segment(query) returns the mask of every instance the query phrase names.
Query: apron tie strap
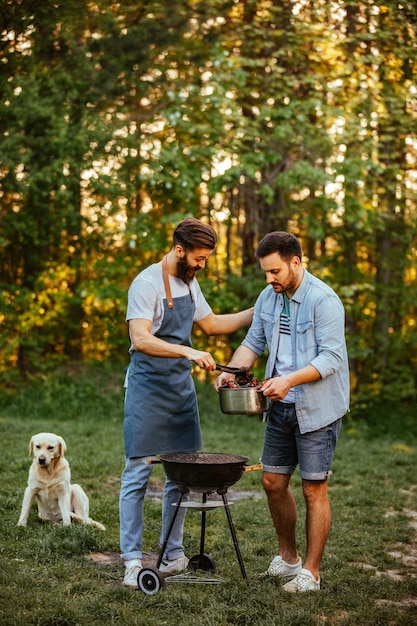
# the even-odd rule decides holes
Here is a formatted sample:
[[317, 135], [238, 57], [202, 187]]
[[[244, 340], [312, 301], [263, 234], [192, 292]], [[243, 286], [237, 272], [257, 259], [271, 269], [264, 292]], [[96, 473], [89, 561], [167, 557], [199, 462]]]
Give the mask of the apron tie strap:
[[163, 279], [165, 290], [167, 300], [167, 304], [169, 308], [173, 308], [174, 306], [169, 280], [167, 262], [167, 256], [163, 256], [165, 257], [162, 260], [162, 265]]

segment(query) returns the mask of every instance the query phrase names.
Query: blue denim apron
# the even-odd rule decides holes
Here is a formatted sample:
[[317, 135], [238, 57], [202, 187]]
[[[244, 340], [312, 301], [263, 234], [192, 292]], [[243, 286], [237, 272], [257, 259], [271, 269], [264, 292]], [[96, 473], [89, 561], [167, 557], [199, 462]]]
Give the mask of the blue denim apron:
[[[188, 452], [201, 449], [201, 435], [199, 417], [194, 382], [191, 376], [191, 364], [184, 358], [172, 358], [154, 357], [133, 351], [128, 371], [128, 382], [125, 399], [124, 439], [126, 456], [131, 458], [165, 453]], [[173, 344], [191, 345], [190, 337], [193, 323], [195, 307], [190, 294], [174, 299], [172, 307], [164, 298], [164, 314], [162, 324], [155, 336]]]

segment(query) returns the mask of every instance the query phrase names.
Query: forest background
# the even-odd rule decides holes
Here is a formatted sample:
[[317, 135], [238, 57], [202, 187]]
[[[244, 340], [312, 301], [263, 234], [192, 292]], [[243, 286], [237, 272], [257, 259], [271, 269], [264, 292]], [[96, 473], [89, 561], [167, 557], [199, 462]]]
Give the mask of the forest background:
[[[389, 401], [409, 412], [416, 402], [417, 345], [417, 6], [414, 0], [286, 0], [196, 0], [156, 1], [2, 0], [0, 14], [0, 385], [11, 392], [24, 381], [46, 377], [62, 365], [99, 361], [126, 364], [128, 343], [125, 313], [128, 286], [137, 273], [169, 249], [174, 225], [191, 214], [214, 225], [221, 241], [200, 281], [214, 312], [231, 312], [251, 305], [266, 282], [253, 253], [259, 238], [270, 230], [290, 230], [302, 239], [307, 268], [333, 286], [345, 303], [352, 386], [352, 406], [357, 414]], [[195, 345], [210, 350], [220, 362], [226, 362], [242, 335], [218, 339], [194, 335]]]

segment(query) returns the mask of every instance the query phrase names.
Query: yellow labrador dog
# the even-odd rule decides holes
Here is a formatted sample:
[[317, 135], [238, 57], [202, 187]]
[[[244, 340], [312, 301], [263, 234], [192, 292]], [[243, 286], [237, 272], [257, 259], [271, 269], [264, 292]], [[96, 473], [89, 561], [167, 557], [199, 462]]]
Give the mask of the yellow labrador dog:
[[29, 472], [28, 484], [25, 490], [18, 526], [26, 526], [33, 501], [37, 501], [39, 519], [56, 523], [62, 521], [63, 525], [70, 525], [72, 519], [87, 525], [93, 526], [101, 530], [105, 530], [104, 526], [89, 517], [89, 499], [80, 485], [71, 483], [70, 469], [68, 462], [64, 457], [67, 447], [63, 438], [53, 433], [39, 433], [32, 437], [29, 446], [29, 454], [34, 456]]

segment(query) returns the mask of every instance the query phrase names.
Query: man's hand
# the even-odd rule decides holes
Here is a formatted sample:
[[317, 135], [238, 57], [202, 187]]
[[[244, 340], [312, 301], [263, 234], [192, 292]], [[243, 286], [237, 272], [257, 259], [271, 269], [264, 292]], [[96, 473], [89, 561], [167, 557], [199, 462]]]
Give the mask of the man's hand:
[[216, 369], [216, 364], [213, 358], [210, 353], [203, 351], [199, 351], [191, 348], [187, 349], [186, 358], [190, 361], [196, 363], [200, 368], [212, 371]]
[[275, 376], [264, 381], [262, 386], [260, 390], [263, 394], [269, 398], [274, 401], [279, 401], [284, 399], [288, 393], [291, 388], [291, 384], [287, 376]]
[[235, 377], [229, 373], [225, 372], [223, 372], [223, 373], [219, 375], [214, 384], [214, 389], [218, 392], [219, 388], [222, 387], [226, 386], [227, 381], [231, 380], [235, 381]]
[[284, 399], [287, 395], [290, 389], [298, 385], [310, 383], [320, 380], [321, 377], [319, 372], [315, 367], [309, 364], [307, 366], [283, 376], [275, 376], [264, 381], [261, 390], [267, 397], [274, 401], [279, 401]]

